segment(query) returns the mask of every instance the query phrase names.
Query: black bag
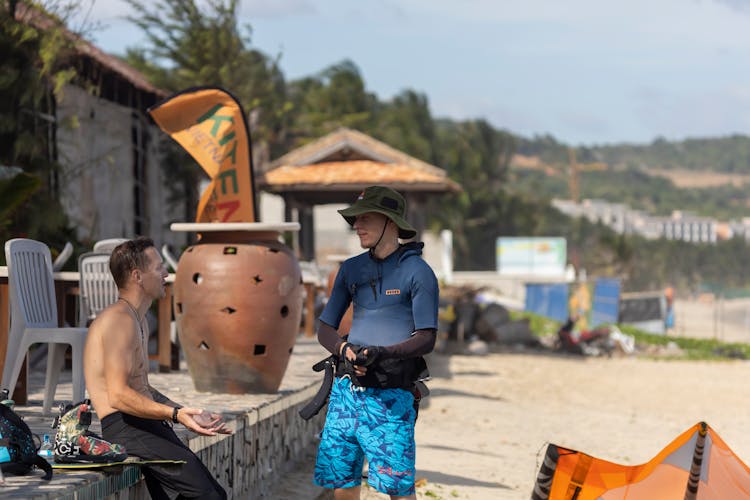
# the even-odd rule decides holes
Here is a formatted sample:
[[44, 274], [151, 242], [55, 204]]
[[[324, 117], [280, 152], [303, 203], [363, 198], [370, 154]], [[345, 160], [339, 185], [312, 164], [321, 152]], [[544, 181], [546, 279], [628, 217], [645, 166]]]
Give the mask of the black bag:
[[43, 458], [37, 454], [37, 447], [34, 442], [34, 436], [26, 423], [10, 408], [4, 404], [0, 404], [0, 467], [3, 473], [8, 473], [18, 475], [24, 475], [30, 473], [33, 467], [37, 466], [45, 472], [43, 479], [48, 480], [52, 478], [52, 469], [50, 464]]

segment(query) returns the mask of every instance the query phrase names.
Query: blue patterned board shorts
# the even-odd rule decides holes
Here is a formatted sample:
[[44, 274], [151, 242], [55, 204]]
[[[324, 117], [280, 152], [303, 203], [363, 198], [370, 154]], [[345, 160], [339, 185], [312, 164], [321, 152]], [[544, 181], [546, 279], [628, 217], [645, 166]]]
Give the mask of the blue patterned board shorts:
[[353, 386], [349, 378], [342, 377], [335, 380], [330, 396], [326, 421], [319, 447], [314, 476], [315, 485], [330, 488], [350, 488], [361, 484], [363, 464], [365, 456], [369, 464], [368, 482], [370, 486], [383, 493], [394, 496], [407, 496], [414, 493], [415, 469], [415, 452], [414, 429], [416, 413], [413, 407], [414, 398], [410, 391], [399, 389], [361, 388]]

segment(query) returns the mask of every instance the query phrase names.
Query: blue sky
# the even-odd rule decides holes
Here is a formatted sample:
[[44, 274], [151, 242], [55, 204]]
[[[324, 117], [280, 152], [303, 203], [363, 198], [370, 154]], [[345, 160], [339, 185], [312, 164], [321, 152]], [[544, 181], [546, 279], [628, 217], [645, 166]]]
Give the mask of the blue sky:
[[[565, 142], [586, 145], [625, 142], [650, 142], [658, 137], [677, 140], [689, 137], [717, 137], [737, 133], [750, 135], [750, 0], [386, 0], [240, 0], [240, 22], [252, 24], [252, 46], [272, 56], [280, 55], [280, 63], [287, 80], [310, 75], [346, 58], [358, 65], [369, 91], [385, 100], [407, 88], [426, 94], [434, 117], [485, 118], [496, 127], [527, 136], [548, 133]], [[125, 48], [143, 43], [142, 33], [124, 18], [129, 8], [123, 0], [95, 0], [91, 16], [107, 28], [94, 33], [95, 42], [106, 52], [123, 53]]]

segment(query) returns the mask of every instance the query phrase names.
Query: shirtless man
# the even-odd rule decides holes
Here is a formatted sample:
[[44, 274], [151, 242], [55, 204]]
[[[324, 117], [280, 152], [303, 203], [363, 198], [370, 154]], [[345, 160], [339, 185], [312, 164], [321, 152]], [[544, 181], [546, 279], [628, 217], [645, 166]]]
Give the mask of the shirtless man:
[[122, 243], [113, 250], [110, 260], [110, 269], [119, 290], [119, 300], [101, 312], [90, 326], [84, 353], [84, 374], [88, 393], [102, 425], [102, 436], [108, 441], [124, 445], [128, 454], [147, 460], [155, 459], [186, 460], [185, 464], [176, 468], [153, 466], [142, 468], [150, 496], [155, 499], [174, 498], [226, 499], [226, 492], [201, 461], [177, 436], [172, 428], [172, 423], [180, 423], [196, 433], [209, 436], [219, 433], [231, 433], [219, 416], [200, 409], [182, 407], [151, 387], [148, 380], [147, 327], [144, 316], [153, 301], [164, 296], [167, 271], [151, 239], [142, 237]]

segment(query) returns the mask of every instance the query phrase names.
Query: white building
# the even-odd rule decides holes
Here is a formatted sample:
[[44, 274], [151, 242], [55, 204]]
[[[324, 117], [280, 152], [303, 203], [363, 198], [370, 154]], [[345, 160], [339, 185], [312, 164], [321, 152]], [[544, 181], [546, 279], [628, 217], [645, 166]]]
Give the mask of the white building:
[[588, 220], [595, 223], [601, 223], [620, 234], [635, 234], [650, 239], [664, 238], [671, 240], [679, 240], [696, 243], [713, 243], [717, 241], [719, 225], [715, 219], [708, 217], [703, 217], [680, 211], [674, 211], [670, 217], [651, 216], [641, 211], [630, 209], [626, 204], [612, 203], [601, 200], [583, 200], [580, 204], [569, 200], [552, 199], [552, 205], [561, 212], [571, 217], [584, 217]]

